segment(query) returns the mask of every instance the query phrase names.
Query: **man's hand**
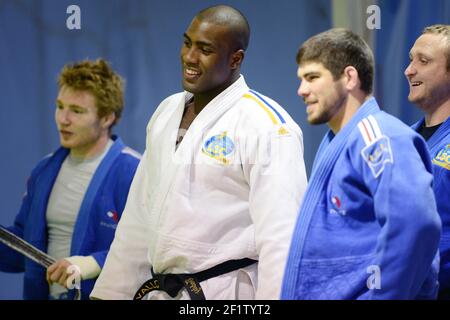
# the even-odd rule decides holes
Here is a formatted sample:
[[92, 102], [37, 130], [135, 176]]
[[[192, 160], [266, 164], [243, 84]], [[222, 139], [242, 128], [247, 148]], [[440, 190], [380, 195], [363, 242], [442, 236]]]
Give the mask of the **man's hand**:
[[49, 284], [57, 283], [66, 288], [68, 288], [72, 283], [67, 283], [67, 279], [72, 275], [73, 276], [76, 272], [80, 273], [79, 268], [71, 263], [65, 259], [59, 259], [54, 263], [47, 268], [46, 279]]

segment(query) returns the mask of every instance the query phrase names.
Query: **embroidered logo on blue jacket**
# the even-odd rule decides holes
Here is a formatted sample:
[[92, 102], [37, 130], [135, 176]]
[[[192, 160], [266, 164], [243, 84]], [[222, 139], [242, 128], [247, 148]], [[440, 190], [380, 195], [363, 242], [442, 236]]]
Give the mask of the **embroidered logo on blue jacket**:
[[448, 170], [450, 170], [450, 144], [447, 144], [446, 146], [439, 150], [439, 151], [435, 157], [432, 162], [435, 164]]
[[117, 228], [117, 224], [119, 220], [119, 217], [117, 211], [113, 210], [107, 212], [106, 215], [108, 218], [108, 220], [106, 221], [100, 221], [100, 225], [104, 227], [112, 229], [116, 229]]
[[330, 208], [330, 213], [338, 214], [342, 216], [345, 216], [346, 214], [346, 210], [341, 208], [341, 201], [339, 197], [337, 196], [332, 196], [331, 200], [332, 206], [331, 210]]
[[382, 136], [371, 144], [365, 147], [361, 152], [362, 157], [368, 165], [371, 171], [376, 179], [383, 171], [387, 163], [393, 163], [393, 158], [389, 138], [385, 136]]
[[202, 148], [202, 153], [208, 156], [225, 164], [228, 164], [229, 160], [226, 158], [233, 152], [234, 148], [234, 144], [232, 140], [227, 136], [227, 132], [226, 131], [222, 133], [211, 137], [207, 139]]
[[108, 217], [112, 219], [115, 223], [118, 223], [119, 217], [118, 218], [118, 213], [115, 211], [108, 211], [107, 214]]

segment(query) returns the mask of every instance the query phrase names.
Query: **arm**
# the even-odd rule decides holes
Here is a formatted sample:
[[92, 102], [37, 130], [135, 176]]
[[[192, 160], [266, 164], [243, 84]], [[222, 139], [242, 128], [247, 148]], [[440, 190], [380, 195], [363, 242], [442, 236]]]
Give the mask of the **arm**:
[[381, 228], [378, 238], [376, 250], [377, 254], [377, 263], [380, 270], [381, 289], [370, 289], [366, 298], [373, 299], [414, 299], [418, 294], [431, 269], [432, 262], [438, 248], [441, 224], [436, 208], [432, 185], [431, 165], [427, 152], [425, 142], [418, 137], [402, 136], [389, 139], [392, 162], [386, 162], [383, 170], [378, 177], [374, 177], [365, 160], [360, 155], [357, 162], [361, 166], [365, 181], [373, 196], [374, 205], [376, 218]]
[[[74, 272], [78, 273], [81, 280], [95, 279], [100, 273], [101, 269], [99, 265], [95, 259], [91, 256], [70, 256], [72, 257], [60, 259], [53, 264], [47, 268], [46, 278], [49, 284], [58, 283], [62, 286], [67, 288], [72, 283], [67, 283], [68, 277], [74, 274]], [[68, 268], [73, 265], [77, 268]]]
[[283, 274], [292, 235], [301, 201], [305, 191], [307, 182], [306, 173], [303, 158], [303, 145], [301, 133], [289, 128], [290, 133], [286, 135], [280, 135], [275, 131], [268, 136], [260, 135], [254, 144], [247, 144], [248, 149], [243, 151], [244, 155], [259, 154], [255, 162], [250, 159], [244, 159], [244, 173], [250, 186], [249, 205], [251, 217], [254, 222], [256, 247], [259, 256], [258, 271], [258, 286], [255, 299], [279, 299]]

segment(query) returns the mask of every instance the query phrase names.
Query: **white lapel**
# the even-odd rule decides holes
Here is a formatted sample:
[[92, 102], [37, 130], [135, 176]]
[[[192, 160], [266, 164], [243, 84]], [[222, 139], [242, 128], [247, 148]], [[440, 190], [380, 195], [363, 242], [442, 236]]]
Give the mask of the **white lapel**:
[[[151, 159], [156, 157], [159, 166], [158, 179], [155, 180], [159, 182], [154, 190], [158, 194], [151, 197], [155, 203], [150, 203], [152, 219], [156, 219], [154, 226], [159, 225], [159, 217], [163, 210], [165, 200], [171, 189], [175, 181], [178, 174], [182, 174], [182, 170], [194, 163], [194, 157], [197, 147], [201, 143], [205, 133], [216, 123], [224, 113], [234, 106], [237, 101], [249, 90], [242, 75], [238, 80], [208, 103], [200, 113], [194, 120], [176, 150], [175, 143], [182, 115], [185, 107], [185, 103], [192, 97], [192, 94], [187, 92], [178, 96], [171, 104], [165, 107], [174, 109], [167, 112], [162, 112], [163, 118], [159, 117], [154, 124], [150, 124], [150, 130], [147, 134], [152, 134], [157, 133], [153, 141], [156, 147], [146, 151], [159, 153], [159, 155], [150, 155], [149, 160], [149, 165], [152, 166]], [[160, 128], [157, 130], [153, 130], [152, 126]], [[149, 176], [149, 180], [155, 177]], [[190, 179], [187, 176], [182, 179]], [[165, 126], [162, 130], [160, 126]]]
[[188, 158], [192, 162], [196, 149], [193, 145], [197, 145], [205, 137], [204, 135], [222, 116], [225, 113], [235, 105], [235, 104], [249, 89], [242, 74], [235, 82], [209, 102], [194, 120], [185, 135], [176, 152], [176, 160], [180, 163], [186, 163]]

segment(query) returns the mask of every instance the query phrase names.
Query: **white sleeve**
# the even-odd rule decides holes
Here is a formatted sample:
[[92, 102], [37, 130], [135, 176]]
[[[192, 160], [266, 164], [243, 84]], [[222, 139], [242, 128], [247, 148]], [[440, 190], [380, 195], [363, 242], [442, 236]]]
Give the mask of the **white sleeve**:
[[72, 256], [64, 259], [68, 261], [73, 265], [77, 265], [80, 270], [82, 280], [92, 279], [97, 277], [101, 271], [101, 269], [99, 265], [93, 256]]
[[142, 284], [151, 277], [151, 266], [148, 257], [148, 233], [146, 220], [143, 215], [147, 211], [146, 206], [146, 186], [147, 176], [146, 171], [147, 157], [145, 152], [144, 154], [135, 175], [130, 189], [125, 208], [115, 234], [115, 236], [108, 254], [103, 268], [91, 294], [91, 298], [102, 299], [131, 299]]
[[259, 136], [256, 143], [247, 144], [248, 150], [242, 150], [247, 154], [257, 154], [256, 161], [246, 159], [244, 166], [244, 172], [250, 187], [249, 205], [251, 217], [254, 222], [256, 247], [259, 256], [258, 271], [258, 287], [256, 293], [256, 299], [279, 299], [284, 271], [292, 235], [301, 203], [306, 189], [307, 179], [303, 156], [303, 141], [301, 132], [289, 127], [287, 133], [276, 130], [267, 136]]

